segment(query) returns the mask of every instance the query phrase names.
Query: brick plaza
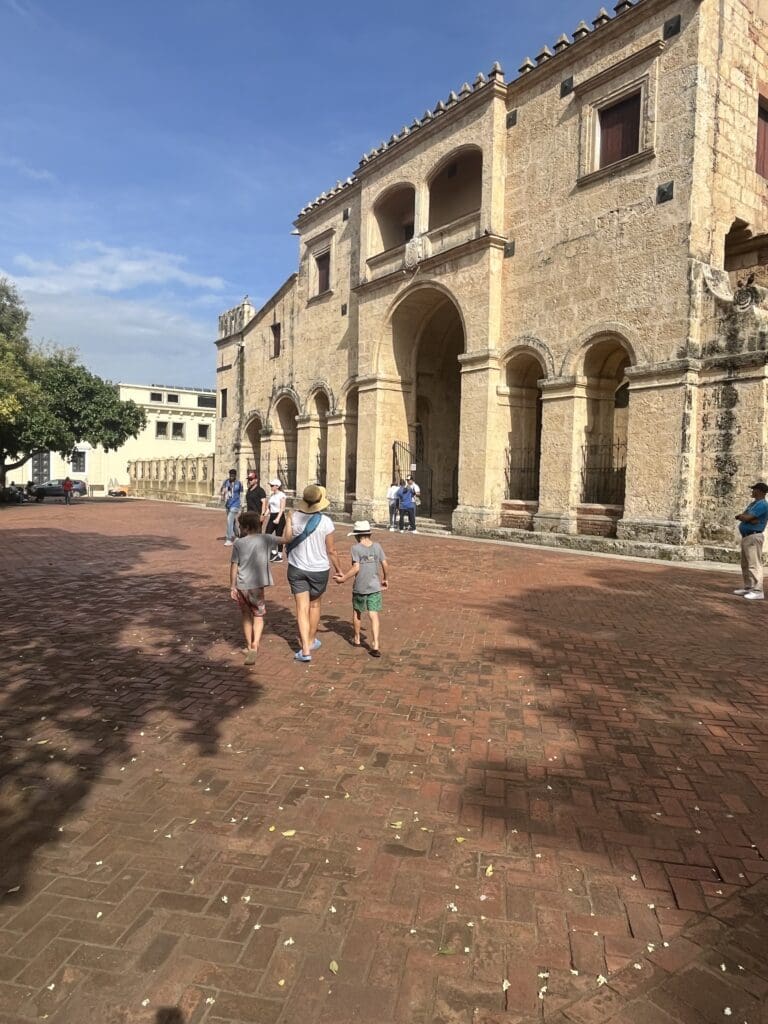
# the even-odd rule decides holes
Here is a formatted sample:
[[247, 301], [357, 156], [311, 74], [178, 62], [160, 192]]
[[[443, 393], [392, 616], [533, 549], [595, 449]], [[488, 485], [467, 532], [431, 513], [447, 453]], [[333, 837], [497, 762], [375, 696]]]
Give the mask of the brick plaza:
[[735, 574], [440, 538], [382, 535], [394, 581], [385, 601], [380, 661], [350, 646], [350, 589], [333, 587], [325, 601], [321, 648], [310, 667], [293, 663], [294, 631], [283, 567], [278, 567], [258, 664], [244, 668], [238, 611], [229, 600], [223, 514], [179, 505], [83, 501], [70, 509], [58, 504], [0, 509], [2, 683], [0, 734], [0, 1024], [46, 1020], [59, 1024], [512, 1024], [543, 1019], [558, 1024], [652, 1024], [768, 1021], [768, 687], [765, 660], [768, 606], [732, 597]]

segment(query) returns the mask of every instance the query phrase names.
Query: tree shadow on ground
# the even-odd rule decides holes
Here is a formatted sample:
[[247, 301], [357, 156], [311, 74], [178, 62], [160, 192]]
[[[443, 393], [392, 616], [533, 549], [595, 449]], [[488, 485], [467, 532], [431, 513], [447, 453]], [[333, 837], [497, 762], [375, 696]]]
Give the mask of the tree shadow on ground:
[[[226, 596], [225, 586], [214, 586], [202, 575], [179, 572], [173, 562], [186, 546], [173, 538], [149, 536], [111, 536], [43, 530], [5, 530], [2, 537], [6, 549], [30, 552], [24, 569], [4, 571], [3, 586], [8, 607], [0, 622], [4, 677], [0, 698], [0, 849], [0, 891], [15, 903], [23, 900], [25, 880], [37, 848], [59, 841], [62, 822], [84, 804], [97, 779], [130, 763], [137, 737], [150, 721], [169, 737], [177, 733], [199, 759], [217, 754], [222, 723], [242, 707], [259, 700], [258, 674], [240, 668], [239, 613]], [[211, 658], [211, 643], [224, 639], [230, 652]], [[63, 550], [72, 553], [66, 562], [55, 556]]]
[[571, 972], [595, 974], [619, 968], [647, 943], [659, 943], [698, 911], [705, 911], [768, 874], [768, 812], [763, 794], [768, 752], [768, 688], [764, 666], [765, 606], [732, 596], [740, 577], [673, 567], [636, 566], [622, 575], [615, 563], [561, 566], [553, 562], [549, 586], [518, 584], [514, 594], [499, 602], [485, 648], [480, 678], [498, 696], [489, 730], [489, 755], [467, 758], [461, 812], [499, 842], [493, 865], [505, 870], [507, 904], [522, 927], [550, 930], [552, 941], [539, 940], [542, 971], [551, 971], [549, 1010], [555, 1009], [557, 986], [565, 1000], [583, 982]]

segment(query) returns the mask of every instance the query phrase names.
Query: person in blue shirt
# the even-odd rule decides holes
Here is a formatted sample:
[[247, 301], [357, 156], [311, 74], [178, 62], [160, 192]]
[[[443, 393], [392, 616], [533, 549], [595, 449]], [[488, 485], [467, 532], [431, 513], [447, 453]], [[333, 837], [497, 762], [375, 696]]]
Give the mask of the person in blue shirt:
[[[398, 504], [399, 512], [399, 524], [400, 532], [409, 532], [416, 533], [416, 523], [415, 519], [416, 499], [415, 489], [411, 480], [407, 481], [401, 479], [399, 488], [396, 494], [396, 500]], [[407, 531], [404, 528], [404, 521], [407, 516], [409, 523], [409, 527]]]
[[224, 481], [220, 490], [220, 496], [225, 505], [227, 521], [225, 546], [232, 546], [236, 536], [237, 517], [240, 511], [243, 488], [242, 484], [237, 478], [237, 469], [230, 469], [228, 479]]
[[759, 481], [751, 487], [752, 501], [743, 512], [734, 517], [739, 521], [739, 530], [741, 537], [741, 565], [744, 583], [744, 587], [733, 592], [749, 600], [764, 600], [763, 577], [763, 554], [764, 534], [768, 520], [768, 502], [765, 497], [768, 492], [768, 484]]

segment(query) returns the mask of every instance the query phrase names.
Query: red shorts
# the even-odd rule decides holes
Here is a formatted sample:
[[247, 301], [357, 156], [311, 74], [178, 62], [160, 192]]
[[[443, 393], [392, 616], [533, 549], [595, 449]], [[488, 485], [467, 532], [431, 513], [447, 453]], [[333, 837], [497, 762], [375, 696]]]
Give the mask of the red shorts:
[[266, 607], [263, 588], [257, 588], [245, 591], [237, 590], [237, 597], [238, 605], [242, 610], [249, 611], [256, 617], [264, 617], [266, 613]]

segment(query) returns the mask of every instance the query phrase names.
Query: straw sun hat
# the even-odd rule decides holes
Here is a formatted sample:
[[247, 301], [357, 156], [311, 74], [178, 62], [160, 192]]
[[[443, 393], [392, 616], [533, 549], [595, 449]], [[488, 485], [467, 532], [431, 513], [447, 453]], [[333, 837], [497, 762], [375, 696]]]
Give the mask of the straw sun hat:
[[304, 490], [302, 496], [302, 500], [298, 502], [296, 507], [302, 512], [310, 514], [322, 511], [330, 506], [330, 502], [326, 496], [326, 488], [316, 484], [310, 484]]

